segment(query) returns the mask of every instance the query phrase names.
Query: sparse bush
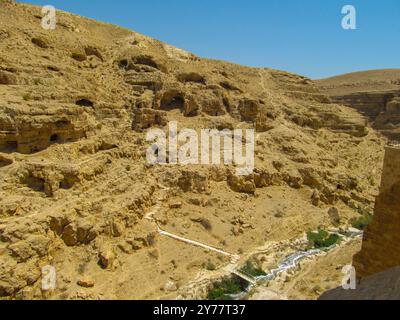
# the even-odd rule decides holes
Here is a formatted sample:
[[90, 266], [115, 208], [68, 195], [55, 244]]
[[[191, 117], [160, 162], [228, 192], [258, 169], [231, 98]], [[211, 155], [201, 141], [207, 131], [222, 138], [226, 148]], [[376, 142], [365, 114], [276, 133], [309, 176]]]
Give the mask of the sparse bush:
[[208, 262], [204, 264], [205, 269], [207, 269], [209, 271], [215, 271], [216, 269], [216, 267], [214, 263], [210, 261], [208, 261]]
[[248, 261], [247, 262], [240, 270], [243, 273], [247, 275], [249, 275], [253, 277], [265, 276], [266, 274], [261, 268], [253, 264], [252, 262]]
[[25, 100], [26, 101], [31, 100], [31, 95], [29, 93], [25, 93], [22, 97], [24, 101]]
[[326, 231], [322, 229], [319, 229], [318, 232], [308, 232], [307, 237], [310, 244], [315, 248], [327, 248], [336, 244], [340, 242], [341, 241], [341, 237], [339, 235], [335, 234], [330, 234]]
[[353, 221], [352, 224], [353, 227], [360, 230], [364, 230], [372, 221], [373, 219], [373, 215], [369, 214], [367, 214]]
[[375, 186], [376, 184], [375, 180], [373, 176], [370, 176], [367, 178], [369, 183], [370, 183], [371, 186]]
[[356, 210], [359, 214], [363, 216], [370, 215], [371, 215], [369, 210], [365, 208], [361, 207], [357, 207]]
[[156, 234], [154, 233], [149, 233], [146, 238], [147, 242], [148, 245], [150, 246], [154, 246], [156, 243]]
[[279, 210], [274, 214], [275, 219], [276, 218], [283, 218], [284, 216], [284, 215], [283, 211]]
[[221, 281], [213, 284], [213, 288], [208, 292], [208, 300], [232, 300], [231, 294], [232, 295], [237, 294], [245, 290], [246, 289], [246, 285], [244, 281], [242, 281], [238, 278], [233, 277], [235, 278], [228, 278]]
[[207, 219], [206, 218], [202, 218], [200, 221], [200, 223], [205, 229], [209, 231], [212, 230], [212, 226], [211, 222]]
[[87, 265], [83, 263], [81, 264], [79, 264], [78, 269], [78, 273], [82, 275], [83, 274], [85, 273]]

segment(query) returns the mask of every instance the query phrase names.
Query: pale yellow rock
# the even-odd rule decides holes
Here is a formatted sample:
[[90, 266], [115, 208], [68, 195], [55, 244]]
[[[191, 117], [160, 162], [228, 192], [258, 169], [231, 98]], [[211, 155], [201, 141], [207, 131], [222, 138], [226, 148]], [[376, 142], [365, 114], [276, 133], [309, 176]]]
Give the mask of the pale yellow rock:
[[80, 278], [77, 283], [80, 286], [86, 288], [93, 288], [95, 285], [95, 283], [93, 279], [89, 277], [82, 277], [84, 278]]

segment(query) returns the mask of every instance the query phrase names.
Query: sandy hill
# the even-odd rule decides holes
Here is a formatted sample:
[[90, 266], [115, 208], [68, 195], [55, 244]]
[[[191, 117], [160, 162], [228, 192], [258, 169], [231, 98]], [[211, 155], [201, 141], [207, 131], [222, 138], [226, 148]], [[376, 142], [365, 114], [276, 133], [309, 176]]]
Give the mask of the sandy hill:
[[[352, 219], [371, 211], [379, 179], [385, 141], [366, 125], [366, 120], [353, 109], [331, 102], [312, 81], [304, 77], [272, 69], [258, 69], [205, 59], [131, 31], [62, 12], [57, 12], [57, 28], [51, 32], [41, 28], [41, 8], [0, 0], [0, 297], [27, 299], [55, 298], [64, 299], [121, 299], [199, 297], [204, 295], [192, 282], [200, 276], [217, 277], [225, 274], [231, 260], [223, 254], [177, 240], [162, 234], [160, 230], [201, 243], [239, 257], [241, 264], [245, 256], [266, 243], [294, 239], [303, 236], [305, 231], [339, 224], [345, 228]], [[177, 120], [180, 128], [229, 128], [254, 128], [257, 132], [255, 173], [244, 177], [236, 177], [234, 168], [222, 166], [149, 166], [146, 161], [146, 129], [159, 127], [166, 131], [166, 123]], [[41, 291], [41, 268], [48, 264], [57, 269], [57, 288], [51, 294]], [[274, 267], [261, 261], [262, 268]]]
[[351, 73], [320, 80], [316, 81], [319, 87], [323, 88], [328, 95], [335, 96], [367, 91], [378, 91], [399, 90], [400, 86], [400, 69], [384, 69], [380, 70], [374, 70]]

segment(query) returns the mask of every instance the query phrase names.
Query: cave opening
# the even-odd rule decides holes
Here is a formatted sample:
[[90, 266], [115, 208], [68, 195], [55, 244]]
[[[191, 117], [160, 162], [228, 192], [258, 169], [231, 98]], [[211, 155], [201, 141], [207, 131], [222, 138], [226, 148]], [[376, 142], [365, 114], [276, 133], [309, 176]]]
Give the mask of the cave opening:
[[189, 73], [185, 73], [178, 75], [178, 80], [185, 83], [189, 82], [194, 83], [196, 83], [204, 85], [206, 84], [206, 81], [204, 77], [200, 74], [193, 72]]
[[129, 65], [129, 61], [127, 59], [123, 59], [119, 61], [118, 64], [119, 68], [123, 69], [127, 69]]
[[44, 192], [45, 190], [45, 181], [44, 179], [31, 176], [29, 176], [26, 180], [25, 182], [28, 187], [33, 190], [39, 192]]
[[76, 101], [76, 105], [84, 107], [93, 107], [94, 105], [94, 104], [91, 100], [87, 99], [80, 99]]
[[59, 143], [61, 141], [61, 137], [57, 134], [52, 134], [54, 135], [51, 135], [50, 139], [49, 139], [51, 143]]
[[73, 181], [69, 179], [66, 178], [59, 183], [59, 188], [61, 189], [68, 190], [73, 188], [74, 186], [74, 181]]
[[163, 95], [165, 96], [161, 99], [160, 108], [161, 110], [166, 111], [170, 111], [175, 109], [184, 110], [184, 107], [185, 101], [182, 95], [178, 94], [174, 94], [176, 95]]
[[144, 56], [138, 56], [133, 59], [133, 61], [135, 64], [144, 65], [151, 67], [155, 69], [160, 70], [160, 68], [156, 61], [150, 56], [142, 55]]

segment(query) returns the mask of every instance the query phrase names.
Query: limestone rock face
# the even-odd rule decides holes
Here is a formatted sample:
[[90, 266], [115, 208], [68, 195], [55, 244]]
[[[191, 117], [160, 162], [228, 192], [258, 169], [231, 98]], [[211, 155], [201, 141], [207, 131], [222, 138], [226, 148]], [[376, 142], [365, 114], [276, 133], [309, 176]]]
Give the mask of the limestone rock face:
[[0, 151], [7, 152], [16, 152], [28, 154], [43, 150], [54, 144], [76, 141], [84, 137], [90, 128], [90, 125], [86, 115], [79, 110], [70, 111], [66, 110], [60, 110], [56, 111], [52, 114], [47, 111], [40, 111], [44, 106], [38, 106], [36, 111], [26, 112], [22, 110], [18, 111], [18, 107], [11, 108], [10, 106], [4, 108], [0, 105], [2, 112], [0, 120]]
[[352, 107], [365, 116], [371, 123], [374, 128], [380, 131], [392, 140], [400, 140], [400, 116], [399, 112], [400, 86], [400, 69], [387, 69], [385, 70], [378, 70], [354, 73], [321, 80], [317, 82], [318, 85], [323, 92], [330, 96], [331, 100], [337, 103]]
[[[57, 10], [57, 27], [49, 33], [41, 27], [41, 7], [1, 0], [0, 8], [0, 298], [112, 299], [175, 298], [187, 288], [208, 263], [222, 268], [230, 262], [203, 248], [168, 237], [160, 230], [235, 254], [245, 255], [262, 243], [301, 238], [308, 230], [339, 223], [342, 228], [360, 212], [371, 211], [379, 179], [385, 141], [372, 129], [368, 128], [364, 117], [351, 108], [332, 102], [313, 81], [302, 76], [266, 68], [253, 68], [200, 58], [193, 54], [129, 30], [83, 18]], [[155, 166], [147, 162], [146, 156], [151, 144], [146, 140], [149, 130], [156, 129], [168, 137], [169, 122], [177, 122], [178, 130], [189, 129], [200, 137], [202, 130], [233, 131], [255, 130], [254, 171], [245, 176], [236, 176], [238, 167], [221, 157], [220, 161], [205, 161], [198, 164], [173, 164], [171, 149], [165, 152], [170, 163]], [[53, 266], [57, 274], [57, 288], [43, 296], [41, 288], [41, 273], [44, 266]], [[386, 104], [391, 115], [398, 114], [398, 99], [393, 98]], [[186, 143], [180, 138], [179, 147]]]
[[247, 193], [251, 194], [255, 192], [256, 190], [256, 186], [255, 184], [253, 175], [239, 177], [233, 174], [231, 174], [228, 178], [228, 183], [229, 185], [234, 191], [239, 192]]

